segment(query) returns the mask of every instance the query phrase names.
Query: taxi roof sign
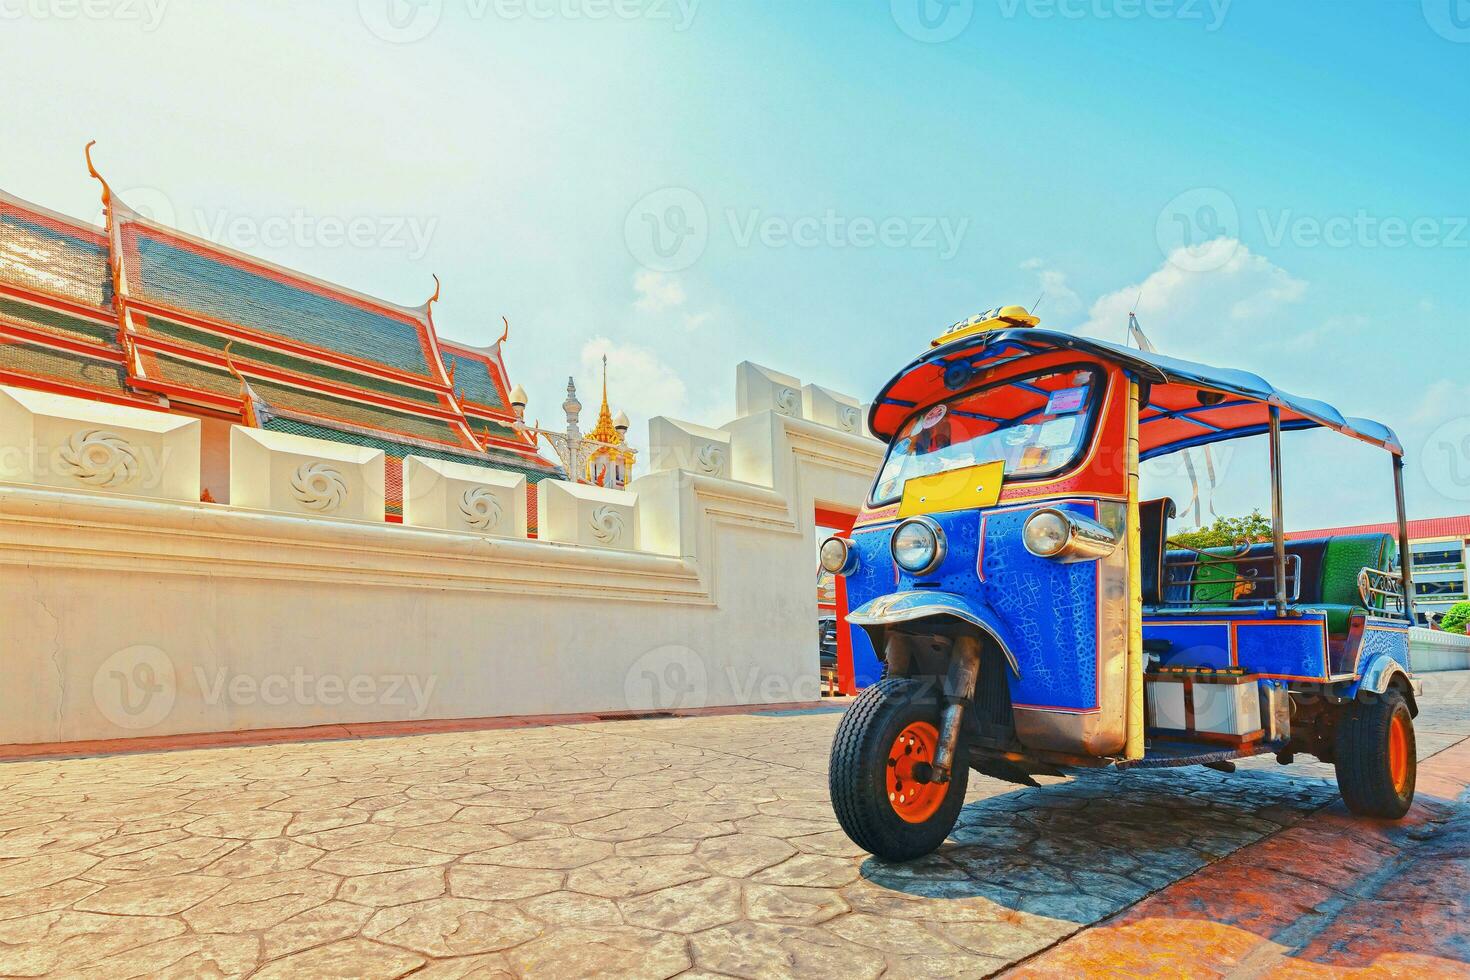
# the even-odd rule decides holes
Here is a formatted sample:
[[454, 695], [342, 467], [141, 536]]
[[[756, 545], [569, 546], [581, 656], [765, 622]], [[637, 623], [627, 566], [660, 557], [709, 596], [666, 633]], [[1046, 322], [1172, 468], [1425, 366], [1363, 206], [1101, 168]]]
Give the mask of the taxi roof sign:
[[1039, 318], [1028, 312], [1023, 306], [1013, 305], [992, 309], [957, 322], [931, 341], [931, 347], [937, 347], [967, 336], [1002, 329], [1033, 327], [1039, 325]]

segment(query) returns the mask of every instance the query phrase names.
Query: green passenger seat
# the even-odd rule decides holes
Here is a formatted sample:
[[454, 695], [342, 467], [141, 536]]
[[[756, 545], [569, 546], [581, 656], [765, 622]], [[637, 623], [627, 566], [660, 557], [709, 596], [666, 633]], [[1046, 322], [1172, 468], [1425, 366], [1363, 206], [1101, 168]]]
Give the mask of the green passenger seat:
[[[1363, 606], [1357, 579], [1362, 568], [1390, 569], [1397, 556], [1397, 543], [1388, 534], [1363, 534], [1287, 542], [1287, 554], [1300, 560], [1301, 585], [1296, 608], [1321, 610], [1327, 614], [1329, 634], [1346, 634], [1352, 615], [1371, 612]], [[1238, 548], [1209, 548], [1204, 554], [1221, 562], [1190, 567], [1171, 566], [1166, 569], [1167, 598], [1176, 601], [1187, 597], [1195, 609], [1225, 608], [1240, 590], [1240, 598], [1260, 602], [1270, 601], [1274, 595], [1273, 546], [1268, 542], [1253, 544], [1245, 554], [1234, 561], [1227, 560], [1239, 554]], [[1167, 556], [1173, 563], [1194, 561], [1198, 556], [1186, 551], [1173, 551]], [[1295, 562], [1288, 562], [1288, 574], [1293, 573]], [[1374, 611], [1382, 612], [1381, 601]]]
[[[1390, 534], [1363, 534], [1329, 538], [1323, 564], [1319, 602], [1308, 603], [1313, 607], [1325, 610], [1328, 615], [1329, 633], [1338, 634], [1347, 632], [1349, 620], [1353, 614], [1370, 612], [1364, 607], [1358, 584], [1359, 573], [1364, 567], [1387, 570], [1392, 567], [1398, 553], [1397, 543]], [[1382, 603], [1379, 599], [1374, 612], [1382, 612]]]

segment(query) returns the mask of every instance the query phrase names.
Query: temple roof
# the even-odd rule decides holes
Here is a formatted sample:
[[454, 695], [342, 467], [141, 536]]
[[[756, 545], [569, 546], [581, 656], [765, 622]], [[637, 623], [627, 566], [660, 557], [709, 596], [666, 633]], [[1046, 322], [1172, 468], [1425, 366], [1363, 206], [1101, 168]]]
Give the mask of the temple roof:
[[515, 430], [500, 342], [488, 349], [440, 341], [433, 322], [434, 295], [420, 306], [404, 306], [353, 291], [161, 225], [127, 207], [93, 169], [102, 186], [106, 227], [99, 228], [0, 193], [0, 381], [90, 397], [244, 417], [248, 389], [264, 426], [382, 448], [393, 463], [412, 453], [512, 469], [535, 479], [560, 474], [559, 468], [539, 455], [534, 439]]

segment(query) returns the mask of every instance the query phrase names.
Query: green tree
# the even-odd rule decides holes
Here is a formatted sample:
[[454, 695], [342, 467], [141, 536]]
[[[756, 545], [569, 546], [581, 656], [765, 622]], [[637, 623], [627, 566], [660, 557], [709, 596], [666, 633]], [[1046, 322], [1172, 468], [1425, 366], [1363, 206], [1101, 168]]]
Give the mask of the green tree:
[[1450, 633], [1467, 634], [1470, 630], [1470, 601], [1464, 601], [1454, 604], [1444, 615], [1440, 624], [1442, 629]]
[[1175, 534], [1170, 537], [1169, 544], [1200, 550], [1209, 548], [1238, 546], [1243, 542], [1255, 543], [1272, 540], [1272, 523], [1258, 509], [1244, 517], [1217, 517], [1213, 524], [1207, 527]]

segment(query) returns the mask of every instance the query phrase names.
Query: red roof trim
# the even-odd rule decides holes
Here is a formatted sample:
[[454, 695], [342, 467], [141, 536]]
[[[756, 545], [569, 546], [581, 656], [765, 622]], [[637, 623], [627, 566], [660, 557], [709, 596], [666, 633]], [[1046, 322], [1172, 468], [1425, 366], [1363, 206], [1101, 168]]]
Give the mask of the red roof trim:
[[[441, 340], [441, 346], [459, 356], [481, 361], [487, 365], [487, 372], [497, 389], [503, 403], [507, 405], [510, 403], [509, 395], [508, 376], [499, 356], [488, 354], [485, 349], [476, 348], [446, 340]], [[488, 410], [494, 410], [485, 405]], [[471, 402], [470, 404], [484, 404]]]
[[[447, 442], [386, 427], [370, 426], [293, 407], [289, 411], [291, 416], [328, 423], [327, 427], [352, 425], [361, 430], [388, 433], [403, 439], [413, 439], [432, 445], [438, 445], [461, 450], [467, 449], [478, 450], [477, 446], [468, 446], [464, 443]], [[169, 352], [169, 356], [176, 356], [182, 359], [208, 364], [207, 360], [198, 356], [198, 352], [190, 351], [187, 356]], [[179, 385], [170, 385], [178, 390], [196, 392], [205, 397], [216, 398], [220, 396]], [[309, 392], [309, 387], [280, 379], [274, 379]], [[140, 362], [145, 353], [141, 345], [137, 345]], [[224, 366], [221, 358], [217, 363], [208, 365], [216, 368]], [[435, 421], [453, 422], [453, 419], [440, 418]], [[239, 406], [239, 399], [234, 399], [234, 405]], [[155, 382], [155, 384], [170, 384], [167, 382]], [[152, 368], [157, 369], [156, 361]]]
[[380, 364], [322, 349], [289, 341], [271, 334], [265, 334], [240, 326], [210, 319], [165, 306], [127, 298], [124, 302], [128, 310], [172, 320], [229, 338], [243, 340], [284, 353], [325, 362], [361, 373], [380, 377], [439, 394], [447, 394], [450, 389], [426, 375], [411, 374]]
[[[193, 404], [211, 407], [241, 418], [241, 401], [205, 391], [163, 381], [151, 376], [136, 376], [130, 379], [130, 384], [136, 388], [155, 392]], [[141, 361], [142, 352], [138, 354]]]
[[[1444, 537], [1470, 537], [1470, 515], [1413, 520], [1409, 521], [1409, 537], [1414, 540]], [[1397, 536], [1398, 522], [1379, 523], [1302, 531], [1287, 532], [1287, 540], [1299, 540], [1322, 537], [1361, 534], [1385, 533]]]
[[[128, 270], [131, 265], [142, 266], [137, 251], [137, 235], [127, 236], [122, 228], [119, 232], [120, 247], [109, 253], [116, 257], [118, 281], [115, 291], [119, 299], [119, 309], [124, 313], [135, 309], [181, 320], [188, 324], [250, 339], [263, 345], [331, 362], [366, 373], [407, 381], [436, 390], [442, 389], [442, 381], [430, 374], [418, 375], [375, 362], [304, 344], [242, 326], [208, 318], [172, 307], [134, 298], [130, 289]], [[128, 226], [140, 225], [200, 255], [212, 258], [226, 258], [241, 266], [259, 270], [263, 275], [299, 286], [304, 290], [388, 316], [414, 328], [427, 366], [430, 358], [431, 346], [426, 339], [427, 323], [403, 310], [380, 306], [349, 294], [334, 291], [324, 284], [288, 274], [285, 270], [274, 269], [148, 224], [130, 220]]]
[[80, 304], [75, 300], [39, 291], [16, 287], [8, 284], [0, 283], [0, 296], [5, 296], [29, 304], [100, 323], [116, 325], [116, 316], [111, 306], [95, 306]]
[[118, 395], [106, 390], [77, 385], [72, 385], [49, 378], [4, 370], [0, 370], [0, 383], [41, 391], [77, 397], [114, 404], [148, 408], [157, 410], [162, 407], [157, 401], [144, 398]]
[[91, 358], [121, 364], [125, 364], [125, 359], [121, 351], [87, 342], [64, 337], [16, 323], [0, 314], [0, 334], [7, 335], [25, 342]]
[[[447, 422], [461, 422], [461, 416], [445, 407], [436, 408], [415, 402], [399, 399], [362, 389], [346, 387], [321, 379], [262, 364], [246, 357], [231, 358], [245, 373], [278, 381], [306, 389], [315, 390], [348, 400]], [[175, 356], [207, 363], [223, 370], [228, 370], [229, 362], [221, 353], [188, 345], [147, 333], [132, 333], [130, 337], [135, 347], [151, 349]]]
[[290, 284], [323, 297], [341, 301], [365, 310], [382, 314], [423, 330], [428, 323], [417, 311], [382, 300], [376, 300], [314, 278], [300, 271], [287, 269], [202, 240], [173, 229], [166, 228], [129, 214], [121, 217], [120, 223], [128, 228], [143, 228], [150, 234], [167, 239], [180, 247], [204, 257], [221, 260], [231, 264], [249, 269], [275, 281]]
[[105, 231], [87, 223], [78, 221], [10, 196], [0, 192], [0, 211], [5, 211], [22, 216], [26, 220], [45, 225], [56, 232], [90, 240], [96, 245], [106, 247], [108, 243]]

